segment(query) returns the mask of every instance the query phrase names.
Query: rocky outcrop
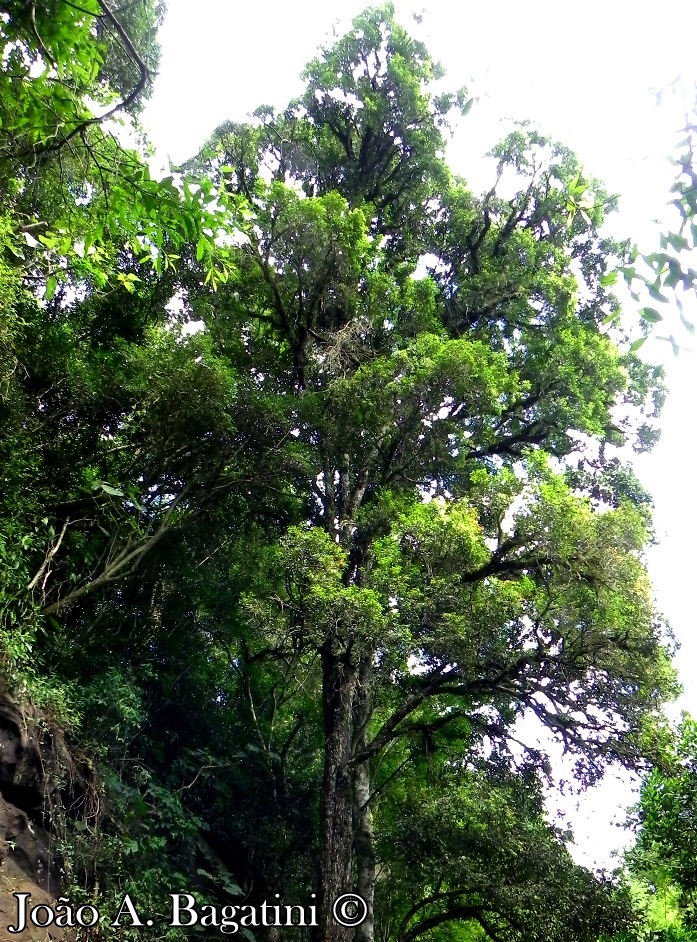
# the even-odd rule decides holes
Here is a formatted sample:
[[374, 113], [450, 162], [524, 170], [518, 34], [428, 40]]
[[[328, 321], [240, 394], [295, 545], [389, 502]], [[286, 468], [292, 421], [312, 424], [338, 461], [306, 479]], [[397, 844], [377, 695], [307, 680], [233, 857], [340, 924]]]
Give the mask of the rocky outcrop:
[[61, 940], [64, 934], [60, 928], [30, 926], [20, 935], [9, 933], [7, 926], [14, 925], [17, 911], [16, 893], [31, 893], [30, 905], [45, 904], [53, 907], [62, 891], [61, 878], [55, 847], [56, 839], [51, 830], [55, 824], [58, 810], [79, 811], [84, 807], [89, 770], [79, 766], [70, 752], [61, 733], [40, 710], [13, 697], [8, 690], [0, 685], [0, 942], [15, 940], [43, 942], [47, 939]]
[[[16, 923], [17, 903], [15, 893], [31, 893], [31, 904], [46, 904], [53, 907], [60, 892], [60, 878], [52, 856], [51, 838], [48, 832], [39, 826], [31, 823], [26, 812], [0, 797], [0, 940], [6, 942], [19, 936], [10, 934], [7, 927]], [[62, 930], [54, 927], [44, 929], [31, 925], [18, 938], [30, 940], [62, 939]]]

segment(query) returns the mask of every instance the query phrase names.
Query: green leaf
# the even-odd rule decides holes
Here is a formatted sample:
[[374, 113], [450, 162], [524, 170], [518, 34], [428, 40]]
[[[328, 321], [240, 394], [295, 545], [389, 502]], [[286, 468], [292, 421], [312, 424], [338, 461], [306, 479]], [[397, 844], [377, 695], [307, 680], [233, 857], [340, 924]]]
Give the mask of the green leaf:
[[695, 324], [686, 318], [684, 314], [681, 309], [680, 314], [680, 319], [683, 325], [688, 331], [690, 334], [694, 335], [696, 329]]
[[240, 896], [244, 895], [242, 889], [238, 885], [233, 882], [229, 881], [224, 881], [222, 885], [225, 892], [235, 896]]
[[630, 352], [636, 352], [646, 341], [647, 337], [641, 337], [633, 342], [630, 347]]
[[57, 285], [57, 279], [54, 275], [50, 275], [47, 280], [45, 289], [44, 298], [45, 302], [49, 302], [54, 298]]
[[667, 241], [677, 252], [689, 248], [689, 241], [682, 235], [678, 233], [672, 233], [668, 236]]
[[640, 316], [645, 320], [652, 324], [657, 323], [663, 320], [663, 315], [653, 308], [649, 307], [645, 307], [640, 310]]
[[653, 299], [658, 301], [662, 303], [668, 303], [669, 299], [659, 291], [655, 283], [654, 285], [648, 286], [648, 293]]
[[123, 491], [117, 488], [115, 488], [103, 482], [99, 485], [104, 492], [112, 496], [122, 497], [125, 496]]
[[680, 267], [676, 262], [670, 265], [669, 272], [665, 279], [665, 287], [673, 289], [683, 280], [683, 274]]

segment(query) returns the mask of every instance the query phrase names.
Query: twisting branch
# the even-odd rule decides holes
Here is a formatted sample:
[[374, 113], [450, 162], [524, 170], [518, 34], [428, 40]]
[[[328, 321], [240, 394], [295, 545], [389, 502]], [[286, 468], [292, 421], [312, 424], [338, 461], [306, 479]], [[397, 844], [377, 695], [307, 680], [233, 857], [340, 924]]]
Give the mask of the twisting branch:
[[27, 586], [28, 591], [32, 591], [36, 586], [49, 565], [52, 559], [58, 551], [70, 522], [68, 517], [64, 523], [59, 536], [57, 540], [47, 553], [43, 562], [36, 574]]
[[38, 28], [36, 22], [36, 6], [34, 2], [30, 2], [30, 15], [31, 29], [40, 51], [50, 65], [57, 69], [57, 65], [52, 55], [45, 45], [38, 31]]
[[130, 541], [115, 558], [109, 561], [100, 575], [56, 601], [42, 609], [42, 614], [47, 615], [57, 614], [67, 607], [107, 585], [120, 580], [133, 573], [143, 556], [166, 534], [177, 526], [177, 522], [169, 523], [173, 512], [192, 488], [194, 482], [190, 481], [182, 489], [169, 506], [155, 532], [136, 541]]
[[35, 148], [35, 152], [42, 154], [58, 151], [77, 135], [83, 134], [88, 127], [102, 123], [121, 110], [128, 109], [142, 93], [149, 78], [150, 74], [146, 65], [127, 32], [108, 6], [105, 0], [96, 0], [103, 16], [118, 36], [124, 48], [139, 70], [139, 77], [133, 89], [119, 102], [100, 116], [86, 118], [73, 128], [69, 133], [50, 144], [39, 145]]

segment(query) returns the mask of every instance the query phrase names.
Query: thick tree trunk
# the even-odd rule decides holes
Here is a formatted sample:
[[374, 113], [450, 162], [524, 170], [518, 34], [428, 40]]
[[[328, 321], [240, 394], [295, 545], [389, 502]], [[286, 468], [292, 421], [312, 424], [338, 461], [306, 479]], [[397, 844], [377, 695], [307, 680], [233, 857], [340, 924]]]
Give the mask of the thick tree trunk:
[[[357, 877], [357, 891], [367, 905], [367, 918], [355, 931], [354, 942], [374, 942], [374, 900], [376, 877], [376, 860], [370, 803], [371, 795], [370, 764], [369, 760], [355, 767], [353, 780], [354, 814], [354, 842]], [[359, 681], [356, 693], [354, 716], [355, 741], [354, 746], [356, 753], [360, 753], [367, 744], [367, 728], [371, 707], [372, 655], [368, 654], [363, 657], [359, 670]]]
[[321, 806], [322, 841], [320, 864], [320, 891], [319, 924], [316, 936], [317, 942], [351, 942], [354, 929], [339, 925], [333, 918], [332, 908], [336, 899], [353, 890], [352, 873], [353, 839], [351, 770], [349, 764], [352, 753], [353, 704], [358, 675], [358, 666], [351, 661], [350, 653], [338, 656], [326, 648], [322, 655], [323, 675], [323, 696], [325, 739], [325, 758]]

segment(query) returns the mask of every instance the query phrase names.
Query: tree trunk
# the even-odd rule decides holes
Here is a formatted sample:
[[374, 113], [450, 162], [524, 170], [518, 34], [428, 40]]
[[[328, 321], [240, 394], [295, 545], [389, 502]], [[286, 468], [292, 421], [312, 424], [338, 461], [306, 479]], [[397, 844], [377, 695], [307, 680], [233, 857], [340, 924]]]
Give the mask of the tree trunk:
[[[357, 891], [367, 905], [367, 918], [356, 930], [354, 936], [355, 942], [374, 942], [374, 898], [376, 878], [376, 860], [370, 803], [371, 795], [370, 763], [368, 759], [354, 768], [354, 842], [357, 876]], [[371, 704], [370, 699], [372, 676], [372, 654], [366, 654], [362, 659], [359, 671], [359, 681], [356, 693], [354, 717], [355, 741], [354, 748], [357, 753], [361, 752], [367, 744], [367, 727], [370, 716]]]
[[352, 786], [349, 762], [352, 754], [352, 732], [353, 704], [357, 681], [358, 668], [351, 660], [350, 651], [338, 656], [331, 651], [329, 643], [322, 654], [324, 726], [325, 732], [325, 757], [321, 807], [322, 840], [320, 864], [320, 890], [319, 923], [315, 939], [319, 942], [351, 942], [354, 929], [339, 925], [333, 918], [332, 907], [337, 898], [353, 891], [352, 878], [353, 831], [352, 823]]

